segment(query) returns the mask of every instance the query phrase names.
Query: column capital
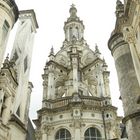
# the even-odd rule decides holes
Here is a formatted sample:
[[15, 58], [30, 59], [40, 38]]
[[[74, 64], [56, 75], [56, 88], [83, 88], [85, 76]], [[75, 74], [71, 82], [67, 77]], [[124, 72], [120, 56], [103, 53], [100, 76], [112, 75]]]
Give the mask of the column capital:
[[49, 125], [44, 125], [42, 126], [43, 132], [43, 133], [47, 133], [45, 134], [50, 135], [51, 131], [55, 128]]
[[126, 42], [136, 44], [136, 33], [135, 33], [133, 28], [131, 27], [126, 27], [123, 31], [124, 38]]

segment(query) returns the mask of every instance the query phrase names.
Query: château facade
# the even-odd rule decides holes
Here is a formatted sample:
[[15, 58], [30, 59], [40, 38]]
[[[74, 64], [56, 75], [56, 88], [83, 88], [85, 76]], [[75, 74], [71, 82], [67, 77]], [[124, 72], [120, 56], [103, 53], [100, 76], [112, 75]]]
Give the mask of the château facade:
[[117, 0], [116, 11], [116, 23], [115, 28], [112, 33], [108, 43], [109, 49], [110, 49], [115, 61], [116, 70], [117, 70], [119, 84], [122, 102], [123, 104], [124, 112], [125, 118], [124, 116], [123, 122], [126, 126], [126, 130], [128, 135], [128, 139], [131, 140], [139, 140], [140, 138], [140, 85], [140, 46], [139, 48], [140, 40], [140, 20], [139, 16], [140, 12], [140, 1], [138, 0], [124, 0], [124, 4], [119, 0]]
[[[84, 31], [85, 27], [82, 20], [77, 15], [77, 10], [73, 4], [69, 10], [70, 15], [64, 25], [65, 38], [60, 50], [55, 55], [53, 48], [51, 50], [49, 56], [49, 61], [46, 62], [43, 75], [43, 96], [41, 109], [37, 111], [38, 117], [34, 122], [36, 126], [35, 131], [29, 118], [29, 114], [30, 98], [33, 86], [29, 79], [34, 38], [38, 25], [34, 10], [24, 10], [20, 11], [17, 6], [15, 0], [0, 0], [0, 140], [54, 140], [136, 140], [140, 140], [140, 66], [140, 50], [139, 46], [140, 42], [140, 0], [124, 0], [123, 2], [117, 0], [116, 7], [116, 22], [115, 27], [108, 41], [108, 46], [114, 59], [117, 72], [121, 96], [119, 97], [122, 101], [124, 110], [124, 118], [117, 116], [117, 108], [112, 105], [111, 96], [109, 85], [109, 73], [107, 65], [99, 50], [98, 45], [95, 45], [95, 49], [91, 50], [84, 37]], [[4, 59], [4, 56], [10, 32], [13, 28], [16, 22], [18, 23], [17, 31], [11, 54]], [[121, 130], [122, 126], [126, 126], [126, 132]], [[123, 125], [119, 123], [123, 122]]]
[[93, 139], [97, 140], [110, 139], [120, 139], [120, 122], [122, 118], [117, 116], [117, 108], [112, 105], [111, 100], [109, 85], [109, 72], [107, 69], [107, 65], [104, 59], [102, 59], [100, 55], [101, 55], [97, 45], [95, 47], [95, 51], [91, 50], [89, 46], [84, 38], [84, 31], [85, 27], [83, 23], [77, 15], [77, 10], [73, 4], [69, 10], [70, 16], [65, 23], [64, 26], [65, 39], [61, 48], [55, 55], [52, 47], [51, 52], [50, 50], [49, 60], [46, 64], [44, 70], [44, 74], [42, 75], [43, 81], [43, 93], [42, 108], [37, 111], [38, 117], [34, 122], [36, 126], [36, 140], [89, 140]]
[[[35, 14], [33, 10], [25, 10], [19, 11], [16, 4], [14, 0], [0, 0], [0, 67], [1, 65], [0, 74], [0, 140], [14, 140], [18, 139], [23, 140], [29, 140], [31, 133], [30, 133], [33, 129], [30, 122], [28, 113], [29, 115], [30, 98], [33, 86], [31, 82], [29, 82], [29, 75], [32, 55], [32, 51], [34, 38], [38, 26]], [[18, 24], [18, 27], [12, 51], [10, 57], [8, 54], [2, 65], [2, 63], [4, 54], [9, 33], [17, 20]]]

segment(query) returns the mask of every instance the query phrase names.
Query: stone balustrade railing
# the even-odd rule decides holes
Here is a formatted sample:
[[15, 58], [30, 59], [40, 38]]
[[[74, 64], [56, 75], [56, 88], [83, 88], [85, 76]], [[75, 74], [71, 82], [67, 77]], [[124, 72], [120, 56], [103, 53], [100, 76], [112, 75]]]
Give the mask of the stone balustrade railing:
[[103, 100], [100, 99], [95, 97], [89, 97], [91, 98], [84, 96], [80, 97], [78, 96], [76, 97], [65, 97], [60, 99], [50, 100], [46, 100], [44, 101], [46, 106], [46, 108], [51, 109], [59, 108], [60, 107], [67, 106], [68, 104], [75, 103], [82, 103], [80, 104], [84, 103], [86, 105], [95, 106], [99, 106], [100, 108], [103, 104], [102, 100], [103, 102]]

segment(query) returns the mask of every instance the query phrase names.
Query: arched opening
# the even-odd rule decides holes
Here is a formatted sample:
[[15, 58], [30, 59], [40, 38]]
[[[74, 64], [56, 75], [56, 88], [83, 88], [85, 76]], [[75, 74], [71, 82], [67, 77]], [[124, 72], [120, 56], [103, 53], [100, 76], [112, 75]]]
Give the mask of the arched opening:
[[84, 140], [102, 140], [101, 134], [99, 130], [93, 127], [88, 128], [85, 132], [84, 136]]
[[77, 26], [76, 29], [76, 38], [79, 39], [79, 30]]
[[70, 132], [66, 129], [63, 128], [63, 129], [58, 130], [55, 137], [55, 140], [71, 140], [71, 136]]
[[72, 28], [71, 26], [69, 29], [69, 40], [72, 40], [73, 33]]

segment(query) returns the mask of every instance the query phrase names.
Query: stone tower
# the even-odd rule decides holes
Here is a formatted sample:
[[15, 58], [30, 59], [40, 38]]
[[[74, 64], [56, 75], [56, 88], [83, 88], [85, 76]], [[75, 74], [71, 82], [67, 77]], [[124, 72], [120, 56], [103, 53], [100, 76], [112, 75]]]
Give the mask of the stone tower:
[[119, 127], [121, 118], [116, 115], [117, 107], [112, 106], [109, 87], [109, 72], [105, 60], [100, 57], [100, 52], [97, 45], [95, 47], [95, 51], [92, 51], [84, 38], [84, 30], [85, 28], [83, 23], [77, 15], [77, 10], [73, 4], [69, 10], [70, 16], [65, 23], [64, 28], [65, 35], [65, 39], [62, 46], [60, 51], [55, 54], [52, 47], [49, 57], [49, 61], [45, 64], [44, 73], [42, 76], [43, 80], [43, 93], [42, 108], [38, 112], [38, 119], [34, 120], [36, 127], [36, 139], [39, 140], [89, 140], [94, 139], [98, 140], [105, 139], [113, 139], [120, 138], [120, 131]]
[[108, 43], [109, 49], [110, 49], [115, 61], [116, 70], [117, 70], [119, 84], [121, 96], [122, 101], [124, 110], [125, 118], [124, 116], [123, 122], [126, 126], [128, 137], [129, 140], [139, 140], [140, 138], [140, 76], [139, 72], [140, 68], [140, 57], [139, 52], [140, 38], [139, 33], [140, 35], [139, 24], [140, 22], [138, 13], [140, 13], [140, 3], [136, 0], [133, 1], [129, 0], [124, 0], [124, 4], [119, 0], [117, 0], [116, 11], [116, 25], [114, 30], [112, 33]]
[[8, 55], [4, 62], [0, 72], [0, 139], [3, 140], [15, 140], [20, 138], [20, 140], [25, 140], [27, 135], [28, 114], [29, 110], [30, 101], [30, 97], [33, 86], [31, 82], [29, 82], [29, 76], [31, 61], [34, 36], [38, 27], [35, 14], [33, 10], [26, 10], [24, 11], [20, 11], [19, 18], [19, 24], [12, 52], [9, 60]]
[[0, 68], [3, 60], [3, 59], [6, 48], [6, 46], [8, 38], [10, 31], [13, 27], [18, 18], [18, 14], [19, 14], [17, 5], [16, 4], [14, 0], [0, 0]]

